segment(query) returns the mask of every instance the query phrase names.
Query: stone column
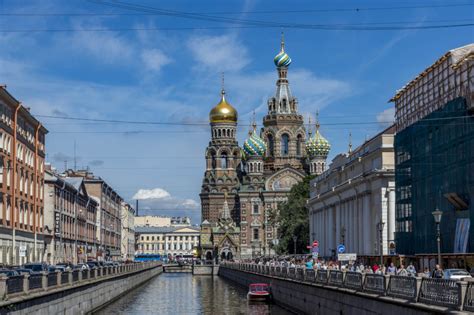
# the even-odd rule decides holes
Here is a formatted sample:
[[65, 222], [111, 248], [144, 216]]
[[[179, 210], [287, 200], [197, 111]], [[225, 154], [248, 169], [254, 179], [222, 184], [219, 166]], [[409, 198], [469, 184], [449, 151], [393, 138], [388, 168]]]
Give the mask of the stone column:
[[48, 272], [43, 271], [42, 273], [41, 271], [42, 277], [42, 287], [44, 291], [45, 289], [45, 292], [48, 288]]
[[387, 221], [388, 228], [388, 241], [394, 241], [395, 237], [395, 227], [396, 221], [395, 212], [395, 190], [391, 188], [388, 192], [388, 201], [387, 199], [388, 207], [388, 216], [387, 214], [388, 222]]
[[363, 197], [363, 210], [364, 226], [363, 239], [362, 241], [364, 245], [364, 255], [370, 255], [371, 253], [371, 249], [373, 245], [371, 241], [370, 233], [371, 229], [370, 226], [371, 222], [370, 217], [370, 204], [369, 200], [370, 196], [366, 194]]
[[8, 278], [8, 277], [4, 275], [0, 275], [0, 297], [6, 297], [7, 293], [7, 286], [6, 282]]
[[28, 294], [29, 292], [29, 276], [28, 274], [24, 274], [23, 277], [23, 292], [24, 294]]

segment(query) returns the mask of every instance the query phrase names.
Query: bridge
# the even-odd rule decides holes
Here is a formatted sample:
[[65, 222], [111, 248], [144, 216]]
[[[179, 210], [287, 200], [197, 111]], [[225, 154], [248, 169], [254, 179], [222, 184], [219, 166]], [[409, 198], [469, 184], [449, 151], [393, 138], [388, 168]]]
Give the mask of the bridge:
[[275, 303], [305, 314], [408, 314], [464, 314], [474, 312], [474, 282], [457, 281], [453, 280], [397, 276], [388, 276], [376, 274], [364, 274], [356, 272], [344, 272], [336, 270], [317, 270], [301, 268], [273, 267], [253, 264], [233, 263], [221, 263], [219, 270], [219, 275], [246, 287], [251, 283], [261, 282], [270, 284]]
[[166, 273], [178, 273], [187, 272], [191, 273], [193, 270], [193, 266], [190, 264], [164, 264], [163, 267], [163, 272]]

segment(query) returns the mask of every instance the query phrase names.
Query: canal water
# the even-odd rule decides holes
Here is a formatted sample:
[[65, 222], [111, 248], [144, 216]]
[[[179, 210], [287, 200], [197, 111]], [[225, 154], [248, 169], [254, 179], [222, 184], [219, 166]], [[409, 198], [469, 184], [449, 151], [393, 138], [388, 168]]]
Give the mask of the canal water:
[[132, 314], [136, 315], [149, 314], [175, 314], [179, 315], [198, 314], [221, 314], [284, 315], [292, 313], [273, 304], [254, 304], [248, 303], [246, 298], [247, 290], [233, 283], [219, 277], [205, 276], [193, 276], [189, 273], [163, 273], [145, 284], [127, 294], [95, 314], [99, 315], [112, 314]]

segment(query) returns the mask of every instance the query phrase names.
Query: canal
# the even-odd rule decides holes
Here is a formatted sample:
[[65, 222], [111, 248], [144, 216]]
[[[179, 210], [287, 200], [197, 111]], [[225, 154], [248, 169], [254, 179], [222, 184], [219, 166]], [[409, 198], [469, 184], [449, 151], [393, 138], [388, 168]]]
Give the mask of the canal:
[[225, 314], [284, 315], [292, 313], [273, 304], [249, 304], [246, 298], [247, 290], [224, 279], [210, 276], [193, 276], [189, 273], [163, 273], [140, 287], [130, 292], [95, 314], [99, 315], [112, 314], [186, 314]]

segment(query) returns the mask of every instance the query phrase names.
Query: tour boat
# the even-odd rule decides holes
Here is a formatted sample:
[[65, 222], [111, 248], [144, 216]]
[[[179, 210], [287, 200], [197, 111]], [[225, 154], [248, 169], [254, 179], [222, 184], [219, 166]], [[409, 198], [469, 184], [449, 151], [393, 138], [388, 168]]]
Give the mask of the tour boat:
[[247, 297], [249, 301], [266, 301], [270, 300], [271, 296], [270, 289], [269, 285], [265, 283], [253, 283], [255, 284], [250, 284], [249, 289], [249, 291]]

